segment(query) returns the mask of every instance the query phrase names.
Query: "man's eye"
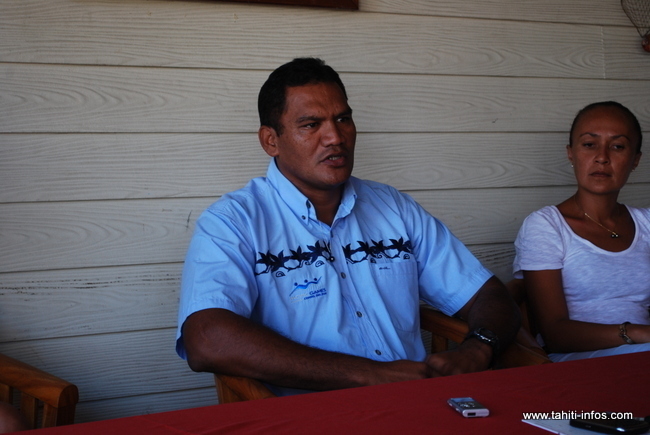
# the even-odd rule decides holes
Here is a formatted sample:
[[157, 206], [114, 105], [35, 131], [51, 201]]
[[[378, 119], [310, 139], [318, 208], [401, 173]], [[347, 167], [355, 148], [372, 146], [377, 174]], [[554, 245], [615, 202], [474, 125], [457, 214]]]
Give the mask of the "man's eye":
[[594, 144], [590, 142], [586, 142], [582, 144], [583, 146], [588, 148], [593, 147]]

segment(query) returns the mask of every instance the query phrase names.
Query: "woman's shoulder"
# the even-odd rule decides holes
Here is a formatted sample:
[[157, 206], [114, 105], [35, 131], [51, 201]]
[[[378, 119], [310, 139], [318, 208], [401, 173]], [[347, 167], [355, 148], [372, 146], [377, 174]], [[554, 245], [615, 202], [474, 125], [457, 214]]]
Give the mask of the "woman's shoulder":
[[566, 225], [560, 212], [556, 206], [546, 206], [528, 215], [524, 220], [519, 231], [518, 239], [523, 240], [528, 240], [538, 242], [546, 239], [551, 240], [558, 240], [566, 237], [565, 232]]
[[524, 225], [549, 225], [555, 226], [559, 224], [563, 219], [562, 215], [556, 206], [546, 206], [542, 208], [533, 212], [526, 217], [524, 221]]
[[642, 208], [634, 207], [626, 205], [627, 208], [637, 224], [645, 229], [646, 232], [650, 232], [650, 208]]
[[650, 208], [640, 208], [627, 205], [626, 206], [630, 212], [631, 213], [638, 217], [648, 220], [650, 220]]

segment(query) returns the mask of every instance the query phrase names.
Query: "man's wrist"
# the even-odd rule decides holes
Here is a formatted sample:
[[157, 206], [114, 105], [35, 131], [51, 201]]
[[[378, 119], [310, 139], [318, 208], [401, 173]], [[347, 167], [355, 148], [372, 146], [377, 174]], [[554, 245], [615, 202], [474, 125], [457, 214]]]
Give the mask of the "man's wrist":
[[469, 333], [464, 340], [463, 344], [469, 340], [483, 344], [482, 348], [488, 351], [489, 355], [488, 362], [489, 360], [488, 367], [492, 367], [499, 353], [499, 340], [497, 335], [493, 332], [485, 328], [477, 328]]

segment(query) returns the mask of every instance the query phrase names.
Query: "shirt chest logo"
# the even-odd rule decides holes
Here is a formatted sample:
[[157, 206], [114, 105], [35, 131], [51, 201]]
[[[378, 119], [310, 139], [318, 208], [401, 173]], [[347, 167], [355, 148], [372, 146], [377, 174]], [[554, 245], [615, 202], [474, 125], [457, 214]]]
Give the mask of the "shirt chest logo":
[[302, 283], [294, 283], [293, 291], [289, 294], [290, 301], [294, 303], [315, 298], [320, 297], [327, 295], [327, 289], [321, 284], [322, 277], [311, 280], [306, 280]]

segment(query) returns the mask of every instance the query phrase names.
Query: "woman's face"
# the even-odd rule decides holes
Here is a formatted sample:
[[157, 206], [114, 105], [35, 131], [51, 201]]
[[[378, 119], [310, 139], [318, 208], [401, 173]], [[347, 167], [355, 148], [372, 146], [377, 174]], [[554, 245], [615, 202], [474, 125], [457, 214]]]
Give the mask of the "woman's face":
[[593, 193], [604, 194], [618, 192], [625, 184], [631, 172], [638, 165], [641, 153], [637, 152], [638, 140], [632, 123], [621, 110], [615, 107], [597, 107], [582, 115], [576, 124], [572, 137], [572, 145], [567, 146], [568, 157], [574, 167], [574, 171], [579, 187]]

